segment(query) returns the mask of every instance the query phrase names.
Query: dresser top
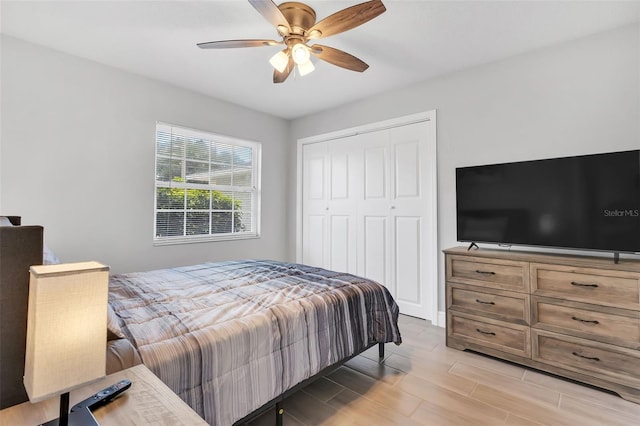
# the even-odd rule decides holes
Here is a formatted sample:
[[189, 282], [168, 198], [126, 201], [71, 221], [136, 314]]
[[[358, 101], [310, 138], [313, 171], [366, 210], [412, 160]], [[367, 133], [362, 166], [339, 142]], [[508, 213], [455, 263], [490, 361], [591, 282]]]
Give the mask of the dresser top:
[[508, 260], [517, 261], [541, 263], [552, 263], [572, 266], [604, 269], [636, 272], [640, 272], [640, 259], [620, 258], [618, 264], [614, 263], [613, 257], [592, 256], [564, 255], [554, 253], [536, 252], [519, 251], [507, 249], [487, 249], [483, 248], [467, 250], [467, 247], [459, 246], [443, 250], [444, 254], [454, 255], [504, 259]]

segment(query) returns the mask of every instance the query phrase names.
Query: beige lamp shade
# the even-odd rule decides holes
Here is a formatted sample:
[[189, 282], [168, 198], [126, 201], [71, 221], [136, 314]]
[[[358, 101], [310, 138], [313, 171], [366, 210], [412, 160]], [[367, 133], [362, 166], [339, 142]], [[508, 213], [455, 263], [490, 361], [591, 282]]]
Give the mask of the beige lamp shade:
[[109, 267], [96, 262], [84, 262], [63, 264], [31, 266], [28, 310], [24, 384], [30, 400], [35, 402], [67, 392], [86, 383], [105, 376], [108, 285]]

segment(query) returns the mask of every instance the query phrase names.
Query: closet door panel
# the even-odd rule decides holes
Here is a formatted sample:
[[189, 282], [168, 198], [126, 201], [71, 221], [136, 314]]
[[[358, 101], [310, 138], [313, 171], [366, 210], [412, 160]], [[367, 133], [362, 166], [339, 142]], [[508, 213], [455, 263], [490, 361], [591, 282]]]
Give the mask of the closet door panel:
[[392, 279], [389, 254], [391, 250], [390, 243], [389, 205], [390, 197], [390, 165], [389, 138], [388, 131], [378, 131], [359, 135], [355, 137], [359, 142], [363, 156], [362, 175], [363, 183], [361, 195], [358, 205], [358, 273], [363, 276], [379, 282], [393, 292]]
[[362, 152], [357, 139], [347, 138], [328, 142], [329, 174], [330, 187], [327, 213], [329, 218], [330, 227], [328, 237], [330, 246], [329, 251], [327, 268], [342, 272], [357, 274], [357, 214], [358, 200], [362, 192]]
[[304, 245], [303, 262], [309, 265], [321, 267], [325, 266], [325, 215], [308, 215], [305, 233], [307, 243]]
[[426, 154], [428, 144], [427, 135], [428, 123], [423, 122], [390, 129], [389, 134], [391, 161], [391, 180], [392, 196], [390, 202], [390, 210], [393, 226], [394, 255], [391, 266], [396, 299], [402, 313], [427, 319], [429, 302], [427, 290], [430, 284], [424, 269], [427, 243], [434, 238], [425, 223], [429, 223], [428, 213], [430, 200], [427, 196], [430, 190], [427, 178], [430, 175], [423, 170], [429, 162]]
[[330, 217], [330, 261], [329, 268], [336, 271], [343, 272], [350, 272], [350, 265], [352, 258], [350, 238], [352, 225], [350, 216], [343, 216], [335, 215]]
[[364, 216], [364, 233], [363, 231], [364, 240], [362, 249], [364, 257], [364, 263], [362, 275], [375, 281], [382, 284], [388, 283], [388, 244], [387, 240], [388, 228], [388, 216]]
[[420, 152], [418, 140], [413, 140], [408, 142], [401, 142], [394, 145], [395, 171], [394, 180], [394, 194], [395, 198], [416, 198], [420, 196], [420, 177], [419, 168]]
[[324, 166], [325, 160], [323, 156], [309, 158], [308, 163], [308, 172], [307, 176], [308, 182], [308, 196], [309, 200], [324, 201], [325, 199], [325, 179]]
[[340, 154], [330, 153], [330, 179], [331, 183], [330, 200], [345, 200], [349, 198], [349, 156], [346, 154]]
[[364, 200], [383, 199], [387, 198], [387, 155], [387, 146], [373, 146], [364, 150]]
[[397, 302], [405, 304], [405, 312], [411, 314], [408, 310], [410, 305], [420, 306], [421, 301], [421, 290], [420, 286], [421, 278], [421, 246], [420, 235], [421, 221], [420, 217], [395, 217], [395, 250], [394, 261], [395, 269], [395, 283], [398, 283], [396, 290], [396, 296]]
[[326, 220], [329, 185], [327, 170], [328, 164], [326, 143], [304, 145], [303, 150], [303, 205], [302, 262], [311, 265], [321, 267], [325, 266], [326, 253], [328, 249], [326, 242]]

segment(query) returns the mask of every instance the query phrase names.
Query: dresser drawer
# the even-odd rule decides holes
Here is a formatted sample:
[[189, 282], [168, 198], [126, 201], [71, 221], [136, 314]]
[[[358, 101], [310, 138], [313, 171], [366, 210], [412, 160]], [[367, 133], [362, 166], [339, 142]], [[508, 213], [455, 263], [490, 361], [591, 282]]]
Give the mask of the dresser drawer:
[[555, 299], [532, 296], [533, 300], [532, 317], [533, 317], [532, 326], [558, 332], [570, 334], [589, 339], [616, 344], [635, 349], [640, 349], [640, 311], [628, 311], [567, 301], [565, 302]]
[[618, 383], [637, 388], [640, 384], [640, 352], [633, 350], [549, 332], [533, 329], [532, 333], [533, 341], [533, 351], [532, 356], [533, 360]]
[[477, 257], [452, 255], [447, 257], [448, 261], [447, 268], [447, 279], [450, 281], [494, 288], [523, 292], [529, 293], [529, 272], [527, 262], [519, 262], [499, 259], [499, 260]]
[[576, 268], [568, 266], [537, 264], [531, 264], [532, 294], [543, 296], [566, 298], [595, 304], [622, 307], [622, 308], [640, 310], [640, 273], [618, 271], [596, 270], [585, 268]]
[[456, 312], [448, 311], [447, 316], [447, 333], [451, 337], [504, 352], [524, 357], [530, 358], [531, 354], [530, 347], [530, 327], [472, 315]]
[[526, 325], [530, 323], [530, 296], [527, 294], [491, 289], [485, 289], [477, 287], [460, 284], [450, 284], [448, 295], [448, 308], [483, 315], [488, 315], [495, 318], [513, 321]]

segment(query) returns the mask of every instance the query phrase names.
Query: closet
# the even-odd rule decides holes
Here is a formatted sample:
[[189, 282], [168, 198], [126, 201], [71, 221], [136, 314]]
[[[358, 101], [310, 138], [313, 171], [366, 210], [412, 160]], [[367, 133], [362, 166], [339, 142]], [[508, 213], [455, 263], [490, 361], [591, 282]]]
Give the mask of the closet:
[[387, 287], [396, 300], [402, 313], [435, 321], [437, 313], [437, 281], [435, 133], [435, 112], [419, 115], [302, 140], [299, 144], [300, 194], [301, 219], [298, 258], [303, 263], [364, 276], [379, 282]]

